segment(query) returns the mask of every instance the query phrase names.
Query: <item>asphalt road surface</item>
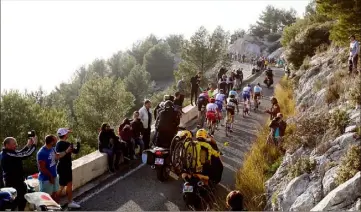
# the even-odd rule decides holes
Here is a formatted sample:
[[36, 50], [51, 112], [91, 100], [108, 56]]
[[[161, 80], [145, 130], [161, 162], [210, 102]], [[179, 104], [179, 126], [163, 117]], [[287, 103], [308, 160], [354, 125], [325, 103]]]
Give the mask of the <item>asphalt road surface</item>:
[[[187, 210], [182, 199], [182, 181], [171, 178], [168, 182], [161, 183], [157, 180], [155, 171], [150, 168], [150, 166], [143, 165], [139, 161], [127, 169], [115, 175], [104, 181], [94, 188], [75, 199], [82, 205], [82, 211], [133, 211], [183, 211]], [[227, 191], [235, 188], [235, 177], [237, 170], [241, 167], [243, 158], [254, 140], [258, 130], [263, 126], [269, 116], [262, 111], [270, 107], [270, 98], [273, 94], [273, 86], [269, 89], [263, 85], [264, 74], [263, 74], [251, 84], [260, 83], [262, 87], [264, 97], [261, 101], [260, 111], [256, 113], [252, 111], [249, 117], [242, 117], [242, 105], [240, 108], [240, 113], [235, 116], [236, 117], [233, 132], [230, 137], [226, 137], [224, 127], [219, 127], [215, 134], [215, 138], [219, 147], [224, 154], [222, 158], [224, 168], [222, 180], [217, 191], [218, 199], [224, 202]], [[274, 69], [274, 84], [278, 83], [283, 74], [282, 70]], [[230, 144], [227, 146], [223, 145], [226, 141]]]

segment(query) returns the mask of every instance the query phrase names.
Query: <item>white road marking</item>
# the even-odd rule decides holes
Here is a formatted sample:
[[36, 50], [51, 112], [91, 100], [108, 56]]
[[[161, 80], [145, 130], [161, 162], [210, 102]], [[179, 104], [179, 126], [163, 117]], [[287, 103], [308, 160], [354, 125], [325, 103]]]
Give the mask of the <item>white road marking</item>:
[[129, 176], [133, 173], [135, 172], [144, 166], [145, 164], [142, 163], [134, 169], [131, 170], [124, 175], [114, 180], [109, 183], [104, 185], [104, 186], [90, 194], [79, 201], [79, 205], [80, 204], [84, 202], [85, 202], [96, 195], [108, 188], [121, 180], [122, 180]]

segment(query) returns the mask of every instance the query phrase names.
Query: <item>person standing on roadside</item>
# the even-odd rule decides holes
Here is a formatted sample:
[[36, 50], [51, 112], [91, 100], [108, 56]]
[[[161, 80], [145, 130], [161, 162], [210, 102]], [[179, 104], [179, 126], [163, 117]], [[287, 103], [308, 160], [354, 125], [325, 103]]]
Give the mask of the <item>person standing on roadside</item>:
[[142, 124], [143, 122], [144, 132], [143, 137], [144, 147], [145, 149], [149, 149], [149, 147], [151, 131], [152, 116], [151, 109], [151, 101], [147, 99], [144, 101], [144, 105], [143, 107], [139, 109], [139, 119], [140, 117]]
[[193, 107], [193, 98], [194, 96], [194, 101], [197, 106], [198, 91], [200, 83], [201, 77], [201, 72], [198, 72], [198, 74], [196, 76], [192, 77], [190, 81], [191, 83], [191, 104]]
[[[66, 153], [57, 154], [55, 150], [55, 146], [58, 139], [53, 135], [47, 135], [45, 138], [45, 142], [44, 146], [40, 148], [37, 154], [37, 160], [39, 172], [39, 178], [38, 176], [39, 184], [39, 191], [47, 193], [56, 201], [58, 201], [57, 192], [59, 189], [59, 181], [57, 175], [56, 165], [59, 158], [64, 157]], [[70, 146], [68, 150], [70, 152]]]
[[141, 156], [143, 152], [144, 148], [144, 143], [142, 137], [144, 132], [144, 128], [140, 118], [139, 117], [139, 112], [137, 111], [136, 110], [133, 114], [133, 119], [131, 123], [131, 125], [133, 137], [135, 144], [139, 146], [139, 151], [138, 156]]
[[358, 54], [360, 50], [359, 44], [357, 40], [355, 39], [355, 35], [351, 35], [350, 38], [350, 48], [349, 65], [349, 73], [351, 74], [352, 72], [357, 73], [357, 72]]
[[178, 91], [180, 96], [179, 99], [181, 106], [182, 108], [185, 96], [185, 92], [186, 86], [184, 78], [184, 76], [182, 76], [182, 78], [178, 81], [177, 85], [177, 89]]
[[13, 210], [24, 211], [27, 202], [24, 197], [27, 192], [27, 187], [24, 181], [25, 179], [22, 161], [27, 158], [31, 156], [34, 152], [36, 148], [36, 141], [37, 141], [36, 137], [29, 138], [27, 144], [24, 148], [20, 150], [16, 150], [17, 146], [17, 142], [15, 138], [11, 137], [4, 138], [3, 145], [1, 161], [1, 166], [3, 170], [3, 178], [5, 187], [13, 187], [17, 192], [17, 196], [14, 202], [12, 210]]
[[71, 130], [64, 128], [59, 128], [57, 133], [59, 140], [56, 144], [56, 152], [60, 155], [64, 155], [59, 160], [57, 166], [57, 170], [59, 177], [59, 182], [60, 188], [57, 195], [60, 196], [66, 186], [66, 191], [68, 202], [68, 208], [80, 208], [80, 205], [73, 200], [72, 187], [73, 186], [72, 181], [73, 181], [72, 174], [72, 159], [71, 154], [77, 154], [80, 150], [80, 144], [78, 141], [75, 149], [73, 144], [67, 141], [69, 134]]

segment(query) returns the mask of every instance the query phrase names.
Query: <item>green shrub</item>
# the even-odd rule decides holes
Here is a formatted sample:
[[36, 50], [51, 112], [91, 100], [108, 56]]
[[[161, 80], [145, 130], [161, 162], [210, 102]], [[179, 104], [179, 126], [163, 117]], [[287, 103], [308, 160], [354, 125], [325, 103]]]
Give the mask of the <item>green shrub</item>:
[[356, 145], [352, 145], [354, 146], [350, 146], [348, 151], [346, 155], [341, 159], [340, 169], [338, 170], [336, 180], [336, 184], [339, 185], [345, 182], [351, 178], [359, 171], [361, 171], [361, 164], [360, 159], [361, 151], [361, 147]]
[[344, 73], [340, 72], [336, 72], [334, 76], [330, 79], [328, 83], [328, 88], [327, 86], [326, 91], [325, 100], [327, 104], [330, 104], [336, 102], [340, 97], [340, 93], [341, 95], [344, 91], [344, 86], [342, 82], [342, 78], [344, 77]]
[[325, 167], [325, 171], [326, 171], [336, 166], [338, 166], [336, 165], [338, 164], [333, 161], [329, 162], [328, 162]]
[[271, 33], [273, 34], [269, 34], [267, 37], [267, 41], [270, 42], [274, 42], [281, 38], [282, 35], [278, 33]]
[[349, 117], [346, 111], [338, 109], [336, 109], [331, 115], [330, 121], [329, 124], [330, 128], [339, 132], [339, 134], [340, 134], [344, 133], [345, 129], [349, 123]]
[[354, 79], [354, 82], [350, 83], [348, 95], [350, 100], [355, 104], [357, 104], [361, 105], [361, 86], [360, 88], [361, 82], [361, 78], [359, 77], [357, 77], [355, 81]]
[[309, 173], [309, 174], [315, 169], [316, 165], [316, 161], [304, 157], [299, 159], [298, 160], [296, 163], [289, 167], [288, 175], [291, 179], [301, 175], [305, 173]]
[[266, 172], [266, 176], [268, 176], [268, 178], [272, 177], [274, 175], [281, 164], [283, 159], [283, 157], [279, 157], [271, 166], [267, 168]]
[[324, 43], [322, 44], [316, 48], [316, 54], [319, 54], [324, 52], [327, 51], [330, 45], [328, 43]]
[[290, 42], [287, 46], [288, 46], [289, 51], [286, 52], [286, 59], [294, 65], [295, 69], [299, 69], [302, 64], [305, 57], [308, 56], [312, 57], [315, 53], [317, 47], [325, 43], [330, 44], [329, 35], [329, 31], [332, 26], [331, 22], [321, 23], [316, 23], [309, 25], [304, 29], [301, 29], [297, 35]]

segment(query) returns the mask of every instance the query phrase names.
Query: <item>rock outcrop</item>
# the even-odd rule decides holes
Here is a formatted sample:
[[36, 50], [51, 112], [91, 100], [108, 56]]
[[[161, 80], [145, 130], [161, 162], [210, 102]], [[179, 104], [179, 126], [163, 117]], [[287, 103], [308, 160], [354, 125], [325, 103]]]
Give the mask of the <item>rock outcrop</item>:
[[[287, 150], [284, 156], [281, 164], [275, 173], [266, 183], [267, 202], [265, 210], [300, 211], [343, 210], [361, 210], [361, 186], [360, 171], [350, 179], [342, 183], [337, 181], [339, 172], [344, 164], [340, 162], [345, 158], [351, 146], [360, 146], [361, 139], [355, 137], [355, 132], [360, 125], [361, 113], [360, 108], [350, 101], [348, 101], [346, 92], [341, 93], [338, 101], [328, 105], [326, 102], [327, 88], [329, 80], [341, 74], [340, 70], [345, 68], [344, 62], [340, 56], [345, 54], [345, 49], [332, 48], [326, 52], [316, 55], [311, 58], [309, 66], [306, 70], [300, 70], [294, 74], [298, 81], [298, 85], [294, 93], [294, 97], [296, 102], [297, 115], [288, 121], [291, 123], [296, 123], [301, 119], [307, 117], [314, 117], [318, 114], [333, 114], [336, 109], [343, 111], [347, 114], [348, 120], [347, 125], [343, 133], [333, 137], [333, 131], [314, 141], [315, 145], [302, 145], [293, 151]], [[292, 168], [297, 165], [300, 159], [314, 165], [309, 167], [306, 171], [298, 174], [292, 173]], [[350, 79], [345, 76], [337, 80], [344, 80], [343, 84], [350, 83], [356, 79]]]

